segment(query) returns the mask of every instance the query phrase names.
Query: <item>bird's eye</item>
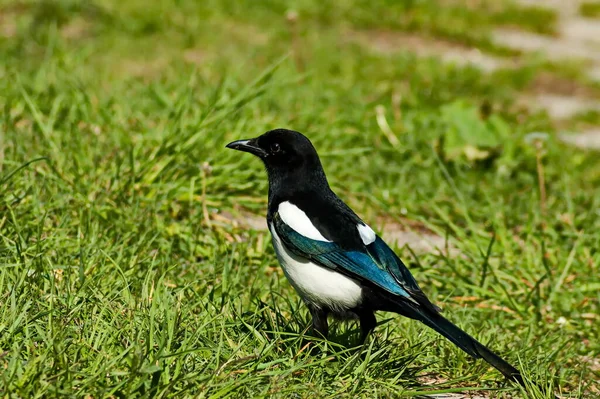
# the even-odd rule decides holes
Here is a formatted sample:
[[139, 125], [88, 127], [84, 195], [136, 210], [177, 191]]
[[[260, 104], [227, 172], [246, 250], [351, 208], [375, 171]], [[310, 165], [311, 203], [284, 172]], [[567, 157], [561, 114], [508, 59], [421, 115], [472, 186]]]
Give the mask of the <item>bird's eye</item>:
[[280, 151], [281, 149], [279, 144], [277, 143], [273, 143], [271, 146], [271, 151], [274, 153], [276, 153]]

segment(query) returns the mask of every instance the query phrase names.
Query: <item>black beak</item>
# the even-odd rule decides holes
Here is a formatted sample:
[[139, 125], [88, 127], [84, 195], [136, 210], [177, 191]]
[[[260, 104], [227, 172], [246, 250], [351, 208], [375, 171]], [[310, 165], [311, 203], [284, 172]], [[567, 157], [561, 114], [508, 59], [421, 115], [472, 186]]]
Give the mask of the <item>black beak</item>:
[[258, 146], [255, 139], [251, 139], [247, 140], [240, 140], [234, 141], [226, 145], [226, 147], [236, 150], [250, 153], [259, 157], [263, 157], [267, 155], [267, 154], [263, 149]]

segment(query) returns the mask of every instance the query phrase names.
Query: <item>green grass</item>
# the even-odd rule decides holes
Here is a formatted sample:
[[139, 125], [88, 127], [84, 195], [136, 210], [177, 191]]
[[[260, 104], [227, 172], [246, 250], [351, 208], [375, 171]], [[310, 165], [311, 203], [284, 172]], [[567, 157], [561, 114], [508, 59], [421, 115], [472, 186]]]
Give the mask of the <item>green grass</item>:
[[[336, 7], [332, 1], [299, 1], [294, 4], [273, 0], [252, 6], [233, 1], [129, 2], [50, 2], [2, 3], [8, 35], [0, 39], [0, 396], [4, 397], [241, 397], [415, 397], [425, 392], [482, 391], [491, 397], [525, 396], [482, 361], [475, 361], [420, 324], [389, 314], [379, 314], [380, 325], [366, 347], [355, 348], [357, 326], [335, 324], [331, 342], [313, 342], [323, 350], [318, 353], [302, 346], [310, 317], [279, 269], [267, 233], [228, 222], [226, 216], [249, 212], [263, 216], [266, 208], [267, 177], [257, 160], [223, 148], [230, 140], [255, 136], [274, 127], [289, 127], [307, 133], [318, 148], [333, 188], [375, 227], [380, 219], [420, 225], [448, 238], [458, 251], [415, 254], [407, 247], [396, 248], [430, 298], [444, 308], [445, 315], [522, 369], [526, 377], [546, 388], [544, 393], [531, 386], [528, 397], [549, 398], [550, 390], [579, 398], [598, 395], [600, 373], [593, 360], [600, 356], [598, 252], [600, 157], [563, 146], [554, 138], [552, 123], [542, 114], [514, 108], [514, 100], [535, 74], [537, 66], [491, 75], [403, 52], [378, 55], [344, 37], [348, 29], [410, 31], [471, 44], [484, 43], [493, 27], [515, 21], [536, 30], [537, 18], [498, 18], [508, 10], [519, 11], [512, 2], [466, 9], [453, 1], [362, 2]], [[549, 132], [540, 154], [546, 196], [540, 197], [538, 154], [531, 132]], [[284, 15], [292, 8], [298, 12], [297, 39]], [[472, 157], [473, 145], [484, 155]]]
[[593, 2], [584, 2], [580, 4], [579, 9], [579, 14], [585, 17], [592, 18], [599, 18], [600, 16], [600, 3], [592, 1]]

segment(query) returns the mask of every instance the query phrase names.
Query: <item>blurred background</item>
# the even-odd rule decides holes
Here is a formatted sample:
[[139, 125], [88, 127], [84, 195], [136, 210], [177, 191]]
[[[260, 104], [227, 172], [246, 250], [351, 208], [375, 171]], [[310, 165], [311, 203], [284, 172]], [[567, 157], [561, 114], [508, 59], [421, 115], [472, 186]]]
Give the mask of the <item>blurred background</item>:
[[[402, 254], [429, 296], [442, 305], [457, 322], [550, 386], [576, 398], [599, 395], [600, 278], [598, 274], [600, 151], [600, 2], [593, 0], [440, 0], [156, 1], [0, 1], [0, 6], [0, 263], [0, 365], [5, 371], [0, 392], [26, 397], [35, 394], [111, 396], [251, 395], [312, 397], [329, 395], [382, 396], [429, 390], [497, 388], [498, 374], [460, 354], [410, 321], [396, 319], [380, 327], [393, 344], [376, 341], [377, 355], [365, 364], [350, 354], [335, 354], [336, 359], [363, 365], [359, 374], [302, 354], [290, 334], [301, 334], [309, 319], [275, 262], [264, 223], [267, 183], [262, 166], [254, 159], [223, 149], [230, 140], [253, 137], [275, 127], [291, 128], [307, 134], [318, 149], [333, 188]], [[345, 338], [352, 330], [340, 325], [338, 335]]]

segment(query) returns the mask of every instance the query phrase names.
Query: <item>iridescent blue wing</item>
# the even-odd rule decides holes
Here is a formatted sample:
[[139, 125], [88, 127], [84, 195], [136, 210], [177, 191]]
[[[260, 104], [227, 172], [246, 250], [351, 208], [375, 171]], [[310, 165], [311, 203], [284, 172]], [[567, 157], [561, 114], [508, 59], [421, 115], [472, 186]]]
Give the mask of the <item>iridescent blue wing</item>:
[[423, 294], [410, 272], [402, 262], [383, 240], [377, 237], [375, 241], [367, 246], [363, 246], [364, 250], [344, 250], [334, 242], [315, 240], [304, 236], [293, 229], [282, 220], [278, 213], [274, 213], [272, 222], [277, 235], [288, 249], [297, 255], [310, 259], [318, 264], [354, 278], [360, 281], [366, 281], [390, 293], [407, 299], [433, 309], [437, 309]]

